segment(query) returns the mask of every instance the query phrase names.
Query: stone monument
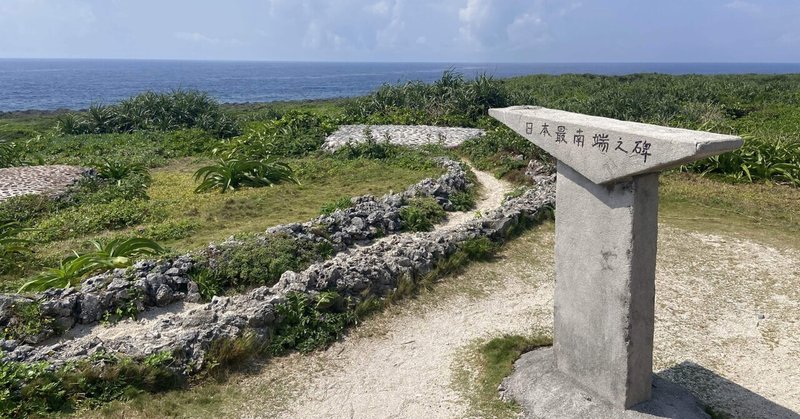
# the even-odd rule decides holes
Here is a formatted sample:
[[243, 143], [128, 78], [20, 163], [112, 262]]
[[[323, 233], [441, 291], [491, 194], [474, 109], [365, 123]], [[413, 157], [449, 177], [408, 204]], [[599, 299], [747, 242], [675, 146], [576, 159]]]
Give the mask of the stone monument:
[[616, 409], [625, 410], [650, 399], [653, 386], [652, 366], [658, 197], [658, 175], [662, 170], [738, 148], [743, 143], [740, 137], [622, 121], [537, 107], [523, 106], [489, 110], [491, 115], [557, 159], [554, 325], [554, 343], [552, 351], [556, 371], [607, 402]]

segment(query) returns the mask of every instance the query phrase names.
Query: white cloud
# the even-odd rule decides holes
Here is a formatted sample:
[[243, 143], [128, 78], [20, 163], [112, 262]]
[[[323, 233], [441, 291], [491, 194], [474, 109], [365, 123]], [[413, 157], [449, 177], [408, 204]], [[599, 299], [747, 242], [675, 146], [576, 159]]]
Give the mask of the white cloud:
[[725, 4], [725, 7], [736, 10], [752, 14], [760, 13], [762, 10], [760, 6], [756, 4], [741, 0], [735, 0]]

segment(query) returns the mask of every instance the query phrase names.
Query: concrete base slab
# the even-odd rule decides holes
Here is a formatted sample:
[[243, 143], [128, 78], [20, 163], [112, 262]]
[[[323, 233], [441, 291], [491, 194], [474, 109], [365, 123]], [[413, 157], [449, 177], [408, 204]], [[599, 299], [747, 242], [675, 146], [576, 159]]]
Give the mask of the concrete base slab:
[[525, 418], [676, 418], [688, 419], [697, 418], [710, 419], [701, 404], [692, 394], [678, 386], [654, 375], [652, 385], [652, 398], [627, 410], [614, 407], [588, 391], [584, 389], [557, 369], [552, 348], [540, 348], [525, 354], [515, 363], [514, 372], [502, 382], [503, 398], [516, 400], [523, 408]]

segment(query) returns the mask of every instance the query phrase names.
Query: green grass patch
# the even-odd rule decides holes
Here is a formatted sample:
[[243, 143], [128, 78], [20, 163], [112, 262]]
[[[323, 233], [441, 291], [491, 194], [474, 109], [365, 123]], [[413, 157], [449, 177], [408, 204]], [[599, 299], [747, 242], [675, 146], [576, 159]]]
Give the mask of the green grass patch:
[[800, 250], [800, 189], [771, 183], [733, 184], [703, 177], [693, 174], [674, 172], [660, 177], [660, 220], [665, 223], [687, 229], [700, 231], [713, 234], [726, 234], [736, 237], [747, 238], [778, 247], [790, 246]]
[[455, 371], [456, 375], [457, 388], [469, 402], [471, 416], [485, 418], [514, 418], [519, 416], [519, 406], [514, 403], [501, 400], [498, 393], [498, 387], [504, 378], [511, 374], [514, 362], [524, 353], [540, 347], [552, 345], [552, 338], [549, 334], [540, 333], [533, 336], [505, 335], [469, 347], [462, 357]]

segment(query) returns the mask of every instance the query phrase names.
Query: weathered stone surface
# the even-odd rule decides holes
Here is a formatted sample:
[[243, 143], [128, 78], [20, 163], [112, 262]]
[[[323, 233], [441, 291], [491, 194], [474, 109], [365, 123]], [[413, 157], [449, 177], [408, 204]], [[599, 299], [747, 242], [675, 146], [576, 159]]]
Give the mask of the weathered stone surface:
[[70, 186], [85, 176], [94, 175], [93, 169], [74, 166], [58, 165], [50, 165], [48, 166], [27, 166], [4, 168], [0, 168], [0, 202], [12, 197], [31, 194], [43, 194], [51, 196], [58, 196], [67, 191]]
[[540, 348], [525, 354], [515, 363], [512, 375], [504, 380], [501, 386], [501, 394], [504, 399], [513, 399], [523, 407], [525, 418], [537, 418], [570, 419], [574, 418], [597, 419], [619, 418], [624, 419], [664, 418], [687, 419], [710, 419], [700, 402], [689, 392], [676, 385], [657, 376], [652, 377], [652, 398], [627, 410], [609, 404], [582, 386], [577, 386], [573, 380], [556, 367], [552, 348]]
[[632, 180], [608, 186], [595, 184], [559, 161], [557, 182], [556, 227], [555, 347], [557, 366], [578, 381], [594, 390], [616, 405], [627, 407], [648, 399], [651, 386], [654, 309], [658, 192], [658, 174], [638, 176]]
[[565, 163], [595, 183], [606, 184], [624, 180], [638, 174], [659, 172], [671, 167], [735, 149], [742, 145], [741, 137], [622, 121], [532, 106], [516, 106], [507, 108], [488, 110], [491, 115], [549, 153], [559, 161]]

